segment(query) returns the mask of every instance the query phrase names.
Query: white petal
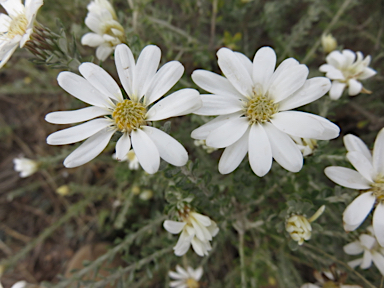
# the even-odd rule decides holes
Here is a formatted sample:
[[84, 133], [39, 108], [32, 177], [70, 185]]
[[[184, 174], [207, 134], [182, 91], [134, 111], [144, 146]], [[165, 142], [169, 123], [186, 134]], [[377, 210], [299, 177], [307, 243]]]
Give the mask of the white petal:
[[253, 75], [254, 88], [256, 92], [262, 95], [266, 93], [270, 79], [274, 71], [276, 64], [276, 56], [275, 52], [272, 48], [268, 47], [262, 47], [257, 51], [253, 60]]
[[88, 139], [83, 143], [67, 157], [64, 161], [64, 166], [68, 168], [72, 168], [80, 166], [90, 161], [99, 155], [104, 149], [106, 147], [115, 131], [108, 129], [104, 129]]
[[299, 288], [320, 288], [320, 286], [310, 283], [307, 283], [303, 285]]
[[133, 92], [135, 96], [139, 99], [145, 94], [148, 88], [151, 83], [159, 65], [160, 60], [161, 56], [161, 52], [160, 48], [154, 45], [148, 45], [143, 49], [138, 58], [137, 63], [135, 69], [133, 84]]
[[59, 85], [66, 91], [73, 96], [84, 102], [95, 106], [102, 107], [109, 107], [113, 108], [111, 104], [109, 104], [107, 96], [102, 94], [100, 91], [90, 84], [87, 80], [80, 76], [74, 73], [64, 71], [66, 72], [61, 72], [58, 76], [57, 80]]
[[363, 253], [364, 250], [362, 246], [359, 241], [355, 241], [355, 242], [350, 243], [344, 246], [343, 249], [346, 254], [353, 255], [357, 255]]
[[325, 168], [324, 172], [328, 178], [337, 184], [342, 186], [345, 187], [353, 189], [370, 189], [371, 187], [371, 182], [367, 181], [361, 174], [354, 170], [348, 168], [336, 166], [333, 166]]
[[238, 141], [231, 145], [226, 148], [221, 156], [218, 167], [220, 173], [223, 174], [228, 174], [232, 172], [239, 166], [241, 162], [244, 158], [248, 150], [248, 143], [249, 131], [247, 131]]
[[301, 170], [303, 163], [303, 158], [302, 154], [297, 146], [291, 138], [286, 134], [282, 132], [275, 127], [269, 123], [265, 123], [263, 126], [268, 136], [271, 145], [273, 158], [285, 169], [292, 172], [297, 172]]
[[130, 98], [136, 99], [138, 98], [134, 98], [132, 87], [133, 76], [135, 69], [135, 61], [132, 53], [128, 46], [124, 44], [116, 45], [115, 54], [115, 63], [119, 78], [122, 85]]
[[202, 267], [198, 267], [194, 272], [193, 274], [193, 278], [197, 281], [199, 281], [201, 278], [203, 274], [203, 269]]
[[79, 67], [80, 72], [87, 81], [98, 90], [102, 93], [110, 98], [114, 99], [119, 102], [123, 101], [123, 97], [120, 88], [117, 84], [115, 80], [103, 69], [99, 66], [89, 62], [87, 63], [82, 63]]
[[87, 107], [82, 109], [71, 111], [59, 111], [50, 113], [45, 116], [45, 120], [50, 123], [57, 124], [68, 124], [81, 122], [85, 121], [101, 116], [111, 114], [111, 112], [106, 109], [93, 106]]
[[375, 265], [383, 276], [384, 276], [384, 256], [381, 254], [375, 251], [372, 251], [372, 259]]
[[348, 49], [344, 49], [342, 52], [343, 57], [344, 55], [345, 62], [343, 63], [344, 67], [348, 67], [352, 65], [356, 58], [356, 53]]
[[19, 281], [17, 282], [10, 287], [12, 288], [26, 288], [28, 285], [29, 284], [25, 281]]
[[20, 14], [24, 14], [25, 7], [24, 6], [21, 2], [20, 0], [5, 0], [7, 1], [2, 0], [1, 3], [1, 4], [4, 8], [7, 11], [8, 15], [16, 17], [17, 16]]
[[195, 230], [196, 236], [198, 239], [204, 242], [210, 240], [208, 241], [212, 240], [212, 236], [211, 235], [205, 226], [199, 224], [194, 218], [190, 218], [189, 220], [190, 220], [192, 225]]
[[174, 246], [175, 255], [177, 256], [181, 256], [185, 254], [189, 249], [191, 245], [192, 238], [195, 236], [191, 235], [193, 236], [188, 235], [185, 231], [183, 231], [180, 236], [178, 241], [175, 247]]
[[116, 144], [116, 160], [121, 161], [124, 159], [126, 159], [128, 153], [131, 148], [131, 142], [130, 137], [128, 133], [123, 133], [123, 134], [119, 139]]
[[351, 268], [354, 268], [360, 265], [361, 265], [362, 261], [363, 263], [363, 258], [359, 258], [352, 261], [349, 261], [348, 264]]
[[186, 278], [188, 278], [190, 276], [186, 270], [181, 267], [182, 266], [177, 265], [176, 267], [176, 271], [180, 274], [184, 276]]
[[101, 45], [104, 41], [103, 37], [95, 33], [93, 33], [89, 32], [91, 33], [86, 33], [86, 34], [82, 36], [81, 40], [81, 44], [84, 45], [86, 45], [92, 47], [96, 47]]
[[234, 97], [230, 97], [221, 95], [207, 94], [203, 94], [201, 97], [202, 103], [202, 107], [198, 110], [194, 112], [194, 114], [201, 115], [221, 115], [233, 113], [239, 111], [243, 109], [242, 102]]
[[320, 140], [328, 140], [333, 139], [339, 136], [340, 132], [340, 128], [336, 125], [327, 119], [317, 115], [309, 113], [308, 115], [313, 118], [320, 122], [324, 129], [323, 133], [321, 135], [317, 135], [315, 139]]
[[356, 95], [360, 93], [363, 87], [361, 83], [358, 81], [354, 79], [350, 79], [348, 82], [348, 93], [351, 97], [352, 96]]
[[343, 136], [343, 141], [346, 148], [348, 152], [357, 151], [361, 152], [368, 160], [372, 161], [372, 158], [370, 150], [368, 148], [364, 142], [358, 137], [354, 135], [350, 134]]
[[201, 88], [213, 94], [228, 96], [239, 96], [245, 99], [245, 97], [240, 94], [233, 86], [229, 81], [229, 80], [222, 76], [212, 72], [204, 70], [195, 70], [191, 76], [193, 81]]
[[250, 129], [248, 147], [248, 152], [249, 162], [252, 169], [257, 176], [262, 177], [268, 173], [271, 168], [272, 164], [272, 152], [268, 137], [262, 125], [258, 124], [253, 124]]
[[188, 114], [194, 112], [199, 109], [202, 105], [201, 98], [199, 93], [196, 89], [185, 88], [173, 93], [162, 99], [150, 108], [146, 116], [146, 120], [150, 121], [154, 121], [163, 120], [172, 117], [180, 116]]
[[353, 227], [347, 227], [350, 228], [355, 228], [352, 230], [346, 230], [348, 231], [352, 231], [361, 225], [372, 209], [376, 199], [372, 194], [372, 192], [365, 192], [352, 201], [345, 210], [343, 214], [343, 222]]
[[357, 171], [366, 179], [370, 182], [372, 183], [373, 182], [374, 172], [372, 164], [361, 152], [357, 151], [347, 152], [347, 158]]
[[281, 111], [293, 109], [310, 103], [315, 101], [321, 97], [328, 92], [331, 86], [331, 82], [327, 78], [323, 77], [317, 77], [306, 80], [303, 86], [298, 90], [290, 96], [279, 103], [279, 110]]
[[208, 254], [205, 248], [205, 247], [204, 243], [199, 240], [198, 238], [194, 237], [191, 242], [193, 249], [195, 252], [197, 254], [202, 257]]
[[190, 212], [191, 217], [192, 216], [199, 222], [203, 225], [206, 226], [210, 226], [212, 221], [211, 221], [209, 217], [195, 212]]
[[371, 77], [375, 75], [376, 74], [378, 73], [373, 69], [369, 67], [366, 67], [363, 71], [358, 77], [359, 80], [363, 80]]
[[1, 59], [0, 68], [1, 68], [6, 64], [9, 59], [13, 54], [16, 49], [17, 49], [18, 43], [14, 43], [11, 47], [7, 47], [7, 52], [5, 54]]
[[346, 84], [344, 83], [339, 82], [335, 80], [335, 81], [332, 82], [331, 88], [329, 92], [330, 98], [333, 100], [338, 100], [342, 95], [343, 91], [345, 88]]
[[374, 212], [373, 217], [373, 225], [374, 233], [376, 237], [377, 240], [382, 247], [384, 247], [384, 203], [380, 202], [377, 206]]
[[191, 136], [194, 140], [195, 139], [205, 140], [208, 136], [210, 132], [225, 124], [227, 122], [240, 117], [242, 113], [236, 112], [238, 113], [227, 114], [229, 115], [223, 115], [219, 116], [203, 125], [196, 129], [192, 131]]
[[360, 234], [359, 239], [360, 242], [363, 247], [368, 250], [372, 250], [376, 244], [377, 242], [375, 238], [375, 237], [372, 236], [367, 234]]
[[384, 175], [384, 128], [382, 129], [381, 129], [377, 136], [374, 144], [373, 155], [373, 166], [375, 170], [376, 174], [381, 176]]
[[165, 220], [163, 224], [163, 227], [169, 232], [173, 234], [179, 234], [183, 229], [186, 224], [186, 222], [180, 222], [169, 220]]
[[302, 64], [300, 65], [295, 65], [286, 69], [281, 70], [277, 69], [273, 75], [271, 82], [268, 89], [268, 96], [276, 102], [280, 102], [292, 94], [303, 86], [307, 78], [309, 72], [307, 66]]
[[148, 126], [143, 126], [143, 130], [151, 139], [156, 146], [159, 153], [160, 157], [170, 164], [177, 166], [182, 166], [186, 164], [188, 160], [188, 154], [184, 147], [176, 140], [172, 137], [166, 133], [158, 129]]
[[227, 48], [222, 48], [217, 52], [218, 60], [218, 64], [223, 73], [230, 82], [242, 95], [247, 96], [253, 96], [252, 88], [253, 84], [251, 77], [248, 72], [246, 67], [240, 62], [238, 58], [234, 52]]
[[247, 130], [249, 126], [247, 118], [241, 117], [242, 118], [237, 118], [227, 122], [225, 124], [214, 130], [209, 134], [206, 140], [206, 145], [216, 148], [222, 148], [227, 147], [231, 145], [241, 138]]
[[162, 66], [157, 72], [154, 77], [146, 93], [145, 98], [145, 105], [148, 105], [156, 101], [172, 88], [182, 76], [184, 72], [184, 67], [180, 62], [176, 61], [171, 61]]
[[312, 138], [316, 139], [318, 135], [320, 135], [323, 133], [324, 129], [320, 122], [315, 119], [311, 117], [311, 114], [305, 112], [297, 111], [285, 111], [276, 113], [270, 121], [271, 121], [273, 125], [283, 132], [297, 137], [306, 138]]
[[241, 64], [245, 67], [250, 77], [252, 78], [253, 66], [252, 62], [247, 56], [242, 53], [238, 52], [234, 52], [234, 53], [238, 59]]
[[360, 266], [363, 269], [368, 269], [372, 264], [372, 255], [370, 251], [366, 250], [365, 249], [363, 256], [363, 260]]
[[81, 141], [93, 135], [107, 127], [111, 125], [111, 121], [104, 119], [96, 119], [89, 121], [79, 125], [65, 129], [55, 132], [48, 136], [46, 140], [49, 145], [62, 145], [74, 143]]
[[96, 58], [100, 60], [100, 61], [104, 61], [111, 55], [113, 51], [113, 47], [112, 47], [107, 43], [102, 43], [96, 50]]

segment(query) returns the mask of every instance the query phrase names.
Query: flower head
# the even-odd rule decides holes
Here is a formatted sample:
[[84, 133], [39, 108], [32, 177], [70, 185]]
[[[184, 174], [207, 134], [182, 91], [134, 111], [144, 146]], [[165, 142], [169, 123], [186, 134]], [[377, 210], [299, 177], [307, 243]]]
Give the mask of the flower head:
[[[61, 72], [58, 77], [58, 84], [69, 93], [92, 106], [80, 110], [49, 113], [46, 117], [46, 121], [57, 124], [67, 124], [88, 121], [82, 124], [56, 132], [48, 136], [47, 143], [51, 145], [61, 145], [74, 143], [88, 139], [64, 160], [64, 165], [69, 168], [79, 166], [90, 161], [102, 152], [115, 132], [118, 132], [121, 136], [116, 144], [116, 159], [123, 159], [132, 147], [140, 164], [145, 171], [152, 174], [158, 170], [161, 158], [176, 166], [184, 166], [188, 159], [188, 154], [184, 147], [176, 140], [164, 132], [151, 126], [151, 122], [183, 115], [193, 112], [201, 107], [201, 99], [199, 93], [193, 89], [183, 89], [173, 93], [163, 99], [159, 100], [180, 78], [183, 73], [183, 66], [177, 61], [168, 62], [156, 71], [159, 64], [161, 52], [157, 46], [150, 45], [145, 47], [135, 63], [131, 50], [126, 45], [122, 44], [116, 47], [115, 59], [118, 75], [129, 98], [124, 98], [119, 86], [107, 72], [93, 63], [84, 63], [79, 66], [79, 70], [83, 77], [70, 72]], [[95, 117], [106, 116], [102, 118]]]
[[337, 40], [331, 35], [333, 34], [323, 34], [321, 38], [321, 42], [324, 52], [329, 53], [333, 51], [337, 48]]
[[323, 272], [316, 271], [314, 272], [314, 276], [317, 280], [317, 284], [307, 283], [301, 286], [301, 288], [363, 288], [359, 285], [352, 285], [344, 284], [345, 281], [347, 277], [346, 273], [339, 270], [337, 270], [335, 265], [331, 265], [331, 270], [327, 271], [321, 271]]
[[[126, 161], [130, 164], [128, 166], [130, 170], [138, 170], [140, 167], [140, 165], [135, 153], [133, 149], [132, 149], [128, 151], [128, 152], [125, 156], [118, 160], [122, 162], [122, 161]], [[113, 154], [112, 157], [117, 160], [116, 155], [117, 154]]]
[[348, 168], [336, 166], [327, 167], [324, 171], [327, 177], [337, 184], [349, 188], [354, 189], [363, 190], [361, 194], [355, 199], [351, 203], [345, 210], [343, 214], [344, 229], [347, 231], [352, 231], [358, 228], [369, 214], [376, 204], [375, 211], [373, 215], [373, 226], [374, 232], [380, 245], [384, 247], [384, 127], [378, 134], [375, 142], [372, 156], [370, 151], [363, 141], [359, 138], [350, 134], [344, 136], [344, 143], [348, 151], [347, 158], [357, 171]]
[[217, 53], [219, 65], [225, 77], [203, 70], [195, 70], [191, 76], [195, 83], [212, 94], [202, 95], [203, 105], [195, 114], [202, 115], [220, 115], [213, 120], [196, 129], [192, 133], [192, 138], [206, 140], [206, 145], [216, 148], [225, 148], [219, 163], [219, 171], [223, 174], [229, 173], [237, 168], [247, 153], [251, 167], [256, 175], [263, 176], [270, 170], [273, 158], [284, 168], [295, 173], [301, 170], [303, 163], [303, 156], [299, 149], [289, 135], [302, 138], [310, 138], [323, 140], [337, 137], [339, 133], [339, 128], [326, 119], [310, 113], [288, 110], [313, 102], [325, 94], [330, 88], [330, 81], [324, 77], [317, 77], [307, 80], [308, 67], [291, 58], [285, 59], [275, 71], [276, 57], [274, 50], [268, 47], [263, 47], [257, 51], [253, 63], [244, 55], [226, 48], [221, 48]]
[[[332, 85], [329, 94], [331, 99], [336, 100], [340, 98], [345, 88], [348, 87], [348, 93], [350, 96], [354, 96], [360, 93], [370, 93], [370, 91], [364, 89], [360, 81], [371, 77], [376, 74], [376, 71], [369, 67], [368, 67], [372, 57], [368, 56], [364, 58], [361, 52], [356, 53], [350, 50], [346, 49], [342, 51], [332, 51], [326, 58], [327, 63], [320, 66], [319, 70], [322, 72], [326, 72], [326, 77], [332, 80]], [[355, 58], [357, 53], [357, 59]]]
[[170, 278], [175, 279], [175, 281], [171, 281], [170, 286], [170, 287], [177, 288], [199, 288], [199, 281], [202, 276], [203, 272], [202, 266], [194, 270], [193, 268], [189, 267], [188, 266], [186, 270], [181, 267], [178, 264], [176, 267], [176, 272], [172, 271], [169, 271], [169, 274]]
[[12, 55], [18, 46], [23, 47], [30, 38], [33, 31], [34, 22], [38, 10], [43, 4], [42, 0], [25, 0], [25, 7], [21, 2], [21, 0], [1, 0], [0, 3], [8, 13], [8, 15], [0, 13], [0, 61], [0, 68], [3, 67]]
[[39, 167], [39, 163], [37, 161], [30, 159], [22, 157], [18, 157], [13, 159], [14, 166], [14, 170], [18, 172], [20, 172], [20, 177], [24, 178], [29, 176], [33, 174], [37, 171]]
[[303, 138], [297, 137], [290, 135], [291, 139], [292, 138], [299, 148], [303, 155], [303, 156], [307, 156], [313, 154], [314, 151], [317, 147], [317, 141], [314, 139], [307, 138]]
[[301, 215], [292, 215], [286, 222], [286, 230], [290, 235], [293, 240], [298, 242], [299, 245], [302, 245], [304, 242], [304, 240], [308, 240], [311, 238], [311, 234], [312, 228], [310, 223], [314, 221], [324, 212], [326, 206], [322, 205], [313, 216], [308, 219], [305, 216]]
[[175, 247], [174, 246], [175, 255], [179, 256], [183, 255], [187, 252], [191, 245], [196, 253], [200, 256], [208, 255], [208, 251], [210, 251], [211, 247], [210, 242], [214, 236], [216, 236], [219, 230], [216, 223], [208, 217], [204, 215], [192, 211], [186, 206], [184, 210], [179, 212], [179, 217], [181, 222], [174, 221], [170, 220], [166, 220], [163, 225], [165, 229], [169, 232], [173, 234], [177, 234], [181, 233], [180, 237]]
[[353, 268], [359, 265], [363, 269], [368, 269], [372, 265], [372, 261], [379, 270], [384, 277], [384, 247], [380, 246], [375, 238], [374, 231], [371, 226], [367, 228], [368, 233], [361, 234], [358, 240], [348, 244], [343, 247], [345, 253], [352, 255], [357, 255], [363, 253], [363, 257], [349, 262], [347, 264]]
[[97, 47], [96, 52], [96, 57], [103, 62], [113, 51], [117, 45], [125, 42], [125, 34], [124, 29], [118, 21], [115, 11], [109, 1], [105, 0], [94, 0], [87, 7], [89, 11], [85, 20], [85, 23], [89, 29], [93, 31], [84, 35], [81, 40], [82, 45], [86, 45], [92, 47]]

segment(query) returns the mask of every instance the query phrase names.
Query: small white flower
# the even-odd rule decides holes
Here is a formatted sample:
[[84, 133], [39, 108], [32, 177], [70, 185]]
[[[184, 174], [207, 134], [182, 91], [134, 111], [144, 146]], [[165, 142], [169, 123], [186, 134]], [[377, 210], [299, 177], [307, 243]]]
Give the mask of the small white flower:
[[326, 271], [320, 272], [316, 271], [314, 272], [314, 276], [316, 279], [318, 284], [307, 283], [301, 286], [301, 288], [363, 288], [359, 285], [353, 285], [343, 284], [346, 279], [346, 273], [343, 273], [338, 270], [333, 270], [331, 271]]
[[206, 145], [216, 148], [225, 148], [219, 163], [219, 173], [228, 174], [236, 169], [248, 152], [249, 163], [255, 174], [261, 177], [268, 173], [271, 168], [273, 158], [284, 168], [292, 172], [297, 172], [301, 170], [303, 163], [303, 156], [299, 149], [289, 135], [304, 138], [310, 138], [323, 140], [335, 138], [339, 135], [339, 128], [325, 118], [312, 114], [299, 111], [288, 111], [315, 101], [325, 94], [330, 88], [330, 80], [324, 77], [317, 77], [307, 80], [308, 68], [292, 58], [285, 59], [275, 71], [276, 55], [273, 49], [269, 47], [263, 47], [257, 51], [253, 63], [243, 54], [234, 52], [227, 48], [221, 48], [217, 53], [219, 65], [225, 77], [203, 70], [197, 70], [193, 72], [192, 79], [199, 86], [213, 94], [202, 95], [203, 107], [194, 113], [200, 115], [220, 115], [213, 120], [192, 131], [192, 138], [206, 140]]
[[[130, 164], [128, 166], [130, 170], [137, 170], [140, 168], [140, 164], [133, 149], [131, 149], [125, 156], [118, 160], [121, 161], [126, 161]], [[112, 157], [116, 160], [117, 160], [116, 155], [117, 154], [113, 154]]]
[[[179, 166], [185, 165], [188, 159], [187, 151], [179, 142], [164, 132], [151, 126], [151, 122], [157, 121], [188, 114], [195, 111], [201, 107], [201, 98], [197, 90], [191, 89], [182, 89], [169, 95], [163, 99], [158, 101], [182, 76], [184, 69], [180, 62], [176, 61], [168, 62], [157, 71], [161, 55], [160, 49], [153, 45], [146, 46], [135, 63], [131, 50], [125, 44], [119, 44], [115, 52], [115, 61], [120, 80], [129, 98], [124, 99], [120, 88], [113, 78], [102, 68], [92, 63], [84, 63], [79, 66], [79, 70], [83, 77], [70, 72], [61, 72], [58, 77], [58, 84], [69, 93], [92, 106], [74, 111], [53, 112], [46, 115], [46, 121], [56, 124], [67, 124], [88, 121], [82, 124], [53, 133], [47, 137], [47, 143], [51, 145], [65, 145], [88, 139], [64, 160], [64, 165], [69, 168], [80, 166], [92, 160], [104, 150], [114, 133], [119, 131], [121, 136], [116, 144], [116, 159], [123, 159], [132, 147], [141, 166], [147, 173], [153, 174], [159, 169], [160, 157], [172, 165]], [[95, 117], [108, 116], [100, 118]]]
[[32, 33], [35, 19], [38, 10], [43, 4], [42, 0], [25, 0], [25, 7], [21, 2], [21, 0], [1, 0], [0, 3], [8, 13], [8, 15], [0, 13], [0, 63], [0, 68], [3, 67], [12, 55], [18, 46], [23, 47], [30, 38]]
[[[370, 93], [370, 91], [364, 89], [362, 85], [358, 80], [363, 80], [371, 77], [376, 74], [376, 71], [369, 67], [368, 67], [372, 57], [368, 56], [364, 58], [361, 52], [356, 53], [350, 50], [346, 49], [342, 51], [332, 51], [326, 58], [327, 63], [320, 66], [319, 70], [322, 72], [326, 72], [326, 77], [332, 80], [332, 85], [329, 94], [331, 99], [336, 100], [340, 98], [345, 88], [348, 87], [348, 93], [351, 97], [360, 93]], [[357, 59], [355, 58], [357, 53]]]
[[20, 172], [20, 177], [24, 178], [29, 176], [33, 174], [38, 170], [39, 164], [37, 161], [22, 157], [18, 157], [13, 159], [14, 166], [14, 170], [18, 172]]
[[217, 150], [217, 148], [214, 148], [206, 145], [206, 141], [204, 140], [195, 140], [194, 143], [194, 145], [198, 147], [200, 146], [209, 154]]
[[307, 138], [303, 138], [297, 137], [290, 135], [291, 139], [292, 138], [299, 148], [303, 155], [303, 156], [307, 156], [313, 154], [314, 151], [317, 147], [317, 141], [314, 139]]
[[362, 234], [359, 236], [359, 240], [353, 242], [348, 244], [343, 247], [345, 253], [352, 255], [357, 255], [363, 253], [363, 257], [352, 261], [348, 262], [348, 265], [354, 268], [359, 265], [363, 269], [367, 269], [374, 263], [384, 277], [384, 248], [380, 246], [376, 239], [371, 225], [368, 229], [368, 234]]
[[169, 271], [169, 277], [176, 280], [170, 282], [170, 287], [175, 288], [198, 288], [200, 287], [199, 282], [200, 278], [202, 277], [203, 271], [202, 267], [198, 267], [198, 268], [194, 270], [193, 268], [187, 266], [187, 270], [184, 269], [178, 265], [177, 264], [176, 269], [177, 272], [171, 271]]
[[353, 231], [359, 227], [370, 213], [376, 203], [377, 205], [373, 217], [373, 228], [378, 241], [384, 247], [384, 128], [379, 132], [375, 141], [373, 152], [373, 156], [363, 141], [359, 138], [350, 134], [344, 136], [344, 144], [348, 151], [347, 158], [357, 171], [348, 168], [335, 166], [327, 167], [324, 171], [327, 177], [337, 184], [349, 188], [354, 189], [363, 190], [363, 193], [353, 200], [345, 210], [343, 214], [344, 229], [347, 231]]
[[94, 0], [87, 7], [89, 11], [85, 20], [85, 23], [89, 29], [95, 33], [88, 33], [83, 36], [81, 40], [82, 45], [86, 45], [92, 47], [97, 47], [96, 52], [96, 57], [103, 62], [113, 51], [117, 45], [125, 42], [125, 35], [124, 29], [117, 20], [118, 20], [115, 12], [109, 1], [105, 0]]
[[323, 34], [321, 38], [321, 42], [324, 52], [329, 53], [333, 51], [337, 48], [337, 40], [331, 35], [333, 34]]
[[163, 225], [165, 229], [169, 232], [173, 234], [177, 234], [181, 233], [180, 237], [175, 247], [174, 246], [175, 255], [180, 256], [185, 254], [189, 249], [191, 245], [196, 253], [200, 256], [208, 255], [208, 251], [212, 250], [210, 242], [214, 236], [216, 236], [219, 230], [219, 229], [216, 223], [208, 217], [204, 215], [195, 212], [191, 212], [188, 208], [184, 208], [186, 209], [178, 214], [183, 222], [179, 222], [170, 220], [166, 220]]
[[308, 240], [311, 238], [311, 234], [312, 228], [310, 223], [314, 221], [324, 212], [325, 208], [323, 204], [315, 213], [315, 214], [308, 219], [305, 216], [301, 215], [292, 215], [286, 222], [286, 230], [290, 235], [293, 240], [298, 242], [299, 245], [302, 245], [304, 242], [304, 240]]

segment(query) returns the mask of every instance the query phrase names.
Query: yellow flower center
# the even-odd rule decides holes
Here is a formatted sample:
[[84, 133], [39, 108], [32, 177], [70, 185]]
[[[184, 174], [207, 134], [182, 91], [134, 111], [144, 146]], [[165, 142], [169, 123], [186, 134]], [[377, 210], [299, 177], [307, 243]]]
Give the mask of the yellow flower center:
[[192, 278], [188, 278], [186, 281], [186, 284], [188, 288], [199, 288], [199, 284], [197, 280], [196, 282], [196, 280]]
[[377, 180], [371, 185], [372, 187], [371, 191], [373, 192], [373, 196], [375, 196], [378, 201], [384, 201], [384, 178], [379, 178], [381, 179]]
[[259, 93], [255, 93], [253, 97], [246, 103], [245, 111], [245, 115], [249, 120], [250, 124], [258, 123], [262, 124], [270, 120], [274, 114], [278, 112], [278, 104], [272, 100], [266, 95], [260, 95]]
[[28, 23], [28, 21], [25, 15], [23, 14], [19, 14], [17, 17], [13, 18], [11, 23], [10, 24], [8, 32], [6, 32], [6, 36], [11, 39], [18, 35], [24, 35], [26, 31]]
[[136, 102], [127, 99], [122, 102], [117, 103], [115, 108], [112, 114], [113, 119], [117, 128], [122, 132], [126, 132], [130, 133], [133, 130], [135, 130], [146, 124], [145, 117], [147, 111], [145, 107], [140, 103]]

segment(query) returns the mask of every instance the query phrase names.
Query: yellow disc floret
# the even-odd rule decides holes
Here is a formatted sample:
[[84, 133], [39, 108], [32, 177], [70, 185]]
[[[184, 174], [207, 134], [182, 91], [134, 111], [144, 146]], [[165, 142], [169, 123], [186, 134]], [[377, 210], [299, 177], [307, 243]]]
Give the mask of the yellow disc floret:
[[145, 117], [147, 111], [145, 107], [140, 103], [136, 102], [127, 99], [122, 102], [117, 103], [115, 108], [112, 114], [113, 119], [117, 128], [122, 132], [130, 132], [137, 129], [146, 124]]
[[28, 25], [28, 21], [25, 15], [23, 14], [19, 14], [17, 17], [13, 18], [10, 24], [8, 31], [5, 36], [11, 39], [18, 35], [23, 35], [27, 32], [26, 31]]
[[381, 178], [377, 180], [376, 179], [375, 183], [371, 184], [372, 188], [371, 191], [373, 192], [373, 196], [375, 196], [378, 201], [384, 201], [384, 178]]
[[186, 284], [188, 288], [199, 288], [199, 284], [196, 280], [192, 278], [188, 278], [186, 281]]
[[249, 99], [246, 105], [245, 110], [245, 115], [249, 120], [251, 124], [258, 123], [262, 124], [270, 120], [273, 115], [278, 112], [278, 104], [265, 95], [256, 94], [251, 98]]

